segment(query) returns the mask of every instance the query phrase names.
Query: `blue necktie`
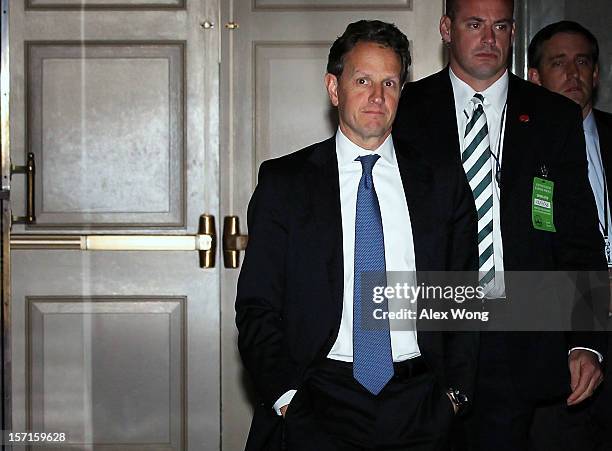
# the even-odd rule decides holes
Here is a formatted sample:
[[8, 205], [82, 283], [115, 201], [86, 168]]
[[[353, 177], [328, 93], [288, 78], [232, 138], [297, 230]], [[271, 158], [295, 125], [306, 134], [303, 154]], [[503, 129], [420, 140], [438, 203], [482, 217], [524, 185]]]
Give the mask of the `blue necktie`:
[[[353, 374], [356, 380], [374, 395], [378, 394], [394, 375], [389, 326], [388, 321], [374, 320], [372, 314], [374, 308], [381, 308], [384, 313], [388, 311], [387, 300], [374, 307], [372, 299], [372, 287], [377, 286], [386, 286], [384, 239], [380, 208], [372, 177], [372, 168], [381, 156], [375, 154], [356, 158], [362, 163], [362, 174], [358, 189], [355, 228], [354, 300], [353, 309]], [[362, 307], [362, 292], [364, 296], [363, 302], [370, 304]], [[362, 313], [369, 316], [362, 321]], [[362, 275], [365, 281], [362, 285]]]

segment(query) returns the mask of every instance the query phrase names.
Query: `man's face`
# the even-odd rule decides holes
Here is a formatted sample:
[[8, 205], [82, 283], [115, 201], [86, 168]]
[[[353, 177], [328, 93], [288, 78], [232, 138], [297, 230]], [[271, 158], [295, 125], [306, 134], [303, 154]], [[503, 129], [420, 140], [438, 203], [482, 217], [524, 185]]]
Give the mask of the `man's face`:
[[450, 54], [450, 66], [456, 75], [476, 90], [481, 91], [487, 88], [503, 75], [506, 69], [509, 52], [514, 38], [514, 28], [512, 2], [508, 0], [462, 0], [457, 3], [457, 10], [454, 20], [447, 16], [442, 17], [440, 27], [442, 38], [449, 46]]
[[341, 76], [337, 77], [331, 74], [326, 74], [325, 81], [328, 93], [332, 104], [338, 108], [340, 129], [351, 141], [363, 148], [373, 150], [380, 146], [391, 132], [391, 127], [395, 116], [400, 93], [400, 80], [401, 64], [399, 56], [391, 49], [372, 42], [358, 42], [344, 58], [344, 68]]
[[585, 118], [592, 109], [593, 92], [599, 81], [599, 68], [594, 62], [592, 56], [592, 48], [587, 39], [580, 34], [563, 32], [555, 35], [543, 44], [542, 51], [542, 56], [539, 67], [529, 69], [529, 80], [552, 91], [563, 95], [573, 100], [581, 106]]

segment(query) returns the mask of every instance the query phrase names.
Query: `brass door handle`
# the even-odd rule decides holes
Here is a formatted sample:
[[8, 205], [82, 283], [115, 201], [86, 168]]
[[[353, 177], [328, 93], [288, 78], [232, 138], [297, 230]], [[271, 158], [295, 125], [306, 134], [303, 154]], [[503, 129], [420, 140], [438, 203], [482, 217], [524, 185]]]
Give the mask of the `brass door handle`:
[[12, 223], [17, 223], [32, 224], [36, 222], [35, 209], [35, 162], [34, 155], [31, 151], [27, 157], [26, 165], [22, 166], [11, 166], [11, 175], [16, 174], [26, 174], [27, 179], [26, 200], [26, 216], [12, 218]]
[[227, 216], [224, 218], [223, 235], [223, 252], [224, 266], [227, 268], [238, 268], [240, 264], [240, 252], [246, 249], [248, 241], [248, 235], [240, 235], [240, 229], [239, 218], [236, 216]]
[[199, 220], [198, 235], [206, 235], [210, 236], [210, 245], [209, 249], [203, 250], [199, 250], [199, 256], [200, 268], [215, 268], [217, 239], [214, 215], [208, 215], [204, 214], [200, 216]]

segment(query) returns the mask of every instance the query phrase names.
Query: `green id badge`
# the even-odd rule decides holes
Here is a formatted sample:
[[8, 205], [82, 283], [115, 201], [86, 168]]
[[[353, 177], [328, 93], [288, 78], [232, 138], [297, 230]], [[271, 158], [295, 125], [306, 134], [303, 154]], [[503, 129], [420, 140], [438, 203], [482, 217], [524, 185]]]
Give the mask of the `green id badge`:
[[532, 222], [535, 229], [550, 232], [556, 232], [553, 220], [553, 200], [554, 182], [552, 181], [536, 177], [534, 177], [533, 182], [532, 205]]

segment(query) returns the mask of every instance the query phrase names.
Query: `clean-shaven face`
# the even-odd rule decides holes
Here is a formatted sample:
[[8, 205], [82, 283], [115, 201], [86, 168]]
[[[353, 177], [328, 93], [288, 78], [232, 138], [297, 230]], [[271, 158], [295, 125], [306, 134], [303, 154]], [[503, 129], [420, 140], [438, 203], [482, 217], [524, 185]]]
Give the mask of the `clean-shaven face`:
[[454, 20], [445, 15], [441, 20], [440, 29], [443, 40], [449, 45], [450, 66], [455, 74], [477, 91], [483, 91], [503, 75], [506, 70], [510, 50], [514, 36], [514, 28], [512, 2], [507, 0], [462, 0], [457, 3], [457, 9]]
[[400, 82], [401, 64], [400, 58], [392, 49], [373, 42], [359, 42], [344, 57], [344, 67], [341, 76], [337, 77], [331, 74], [326, 74], [325, 81], [328, 93], [332, 104], [338, 108], [340, 130], [353, 142], [363, 148], [373, 150], [380, 146], [391, 132], [391, 128], [396, 112], [401, 90]]
[[550, 39], [543, 43], [539, 67], [529, 69], [529, 79], [534, 82], [554, 92], [564, 95], [579, 104], [583, 111], [583, 115], [585, 118], [592, 109], [593, 97], [593, 92], [599, 81], [599, 67], [594, 63], [592, 53], [593, 49], [587, 38], [580, 34], [563, 32], [556, 34]]

